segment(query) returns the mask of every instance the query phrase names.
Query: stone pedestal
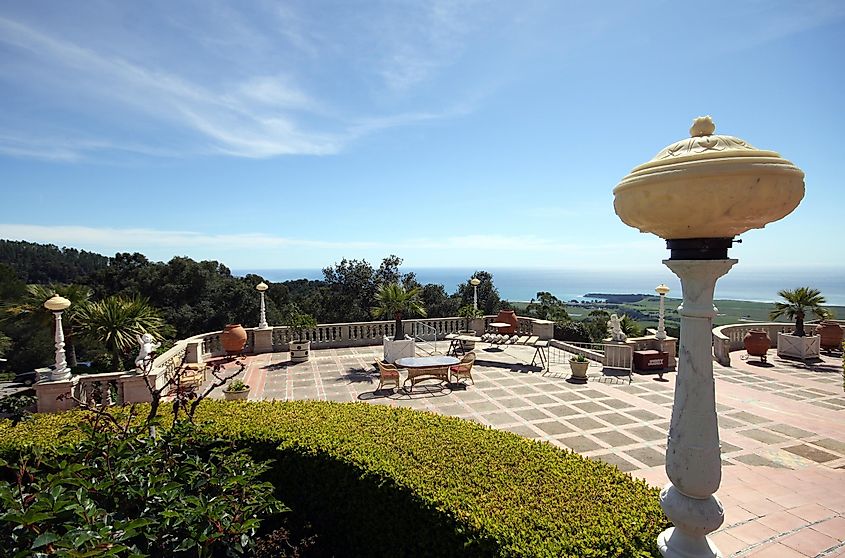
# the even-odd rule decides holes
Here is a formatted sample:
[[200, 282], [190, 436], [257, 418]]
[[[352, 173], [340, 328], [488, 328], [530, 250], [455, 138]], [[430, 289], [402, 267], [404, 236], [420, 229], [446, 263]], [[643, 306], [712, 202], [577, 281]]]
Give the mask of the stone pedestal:
[[270, 328], [266, 329], [258, 329], [254, 330], [254, 343], [253, 352], [256, 354], [273, 352], [273, 329]]
[[630, 370], [632, 366], [632, 349], [627, 343], [616, 343], [609, 340], [605, 340], [605, 353], [603, 365], [608, 368]]
[[203, 342], [200, 340], [195, 340], [193, 341], [188, 341], [186, 345], [185, 363], [203, 363]]
[[[151, 402], [152, 398], [149, 390], [142, 374], [127, 374], [119, 378], [119, 384], [121, 392], [121, 396], [120, 400], [123, 404], [140, 403], [146, 403]], [[147, 376], [151, 386], [156, 387], [157, 373], [152, 373]]]
[[666, 453], [666, 471], [670, 481], [663, 489], [660, 496], [661, 507], [675, 526], [661, 533], [658, 539], [658, 546], [663, 556], [671, 558], [712, 558], [722, 556], [717, 548], [705, 536], [716, 530], [724, 522], [724, 508], [714, 493], [718, 490], [721, 479], [721, 459], [715, 399], [711, 342], [712, 323], [716, 313], [713, 303], [713, 295], [717, 279], [727, 273], [737, 260], [721, 259], [717, 260], [664, 260], [665, 264], [680, 278], [683, 292], [683, 302], [679, 309], [682, 333], [674, 400]]
[[815, 359], [820, 358], [820, 343], [821, 337], [817, 335], [797, 336], [791, 334], [779, 332], [777, 336], [777, 355], [783, 357], [797, 358], [802, 360]]
[[416, 357], [415, 346], [415, 340], [412, 338], [396, 341], [389, 337], [384, 337], [384, 361], [392, 364], [397, 360], [401, 358], [412, 357]]
[[540, 340], [549, 340], [554, 338], [554, 322], [547, 320], [533, 320], [532, 334], [538, 336]]
[[[51, 381], [40, 381], [33, 385], [36, 392], [37, 402], [37, 412], [44, 413], [65, 411], [77, 407], [76, 402], [69, 396], [73, 393], [78, 377], [73, 377], [65, 380]], [[63, 395], [67, 396], [62, 399], [58, 398]]]

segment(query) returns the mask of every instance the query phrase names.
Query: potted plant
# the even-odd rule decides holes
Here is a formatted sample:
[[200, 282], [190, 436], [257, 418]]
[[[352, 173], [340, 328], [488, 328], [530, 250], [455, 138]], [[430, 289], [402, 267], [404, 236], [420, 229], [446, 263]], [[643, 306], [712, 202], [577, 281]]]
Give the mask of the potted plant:
[[225, 400], [246, 400], [248, 396], [250, 387], [240, 379], [235, 379], [229, 383], [227, 387], [223, 392]]
[[375, 297], [377, 305], [371, 308], [372, 315], [376, 318], [390, 316], [395, 319], [395, 332], [392, 341], [388, 336], [384, 336], [384, 358], [387, 362], [394, 363], [398, 358], [415, 356], [415, 346], [413, 338], [406, 339], [403, 327], [402, 321], [405, 316], [415, 314], [425, 317], [427, 313], [419, 298], [421, 290], [418, 286], [408, 289], [398, 283], [380, 285]]
[[309, 360], [310, 348], [310, 340], [307, 340], [306, 331], [315, 329], [317, 325], [316, 319], [309, 314], [303, 313], [294, 305], [287, 318], [286, 325], [292, 330], [293, 334], [292, 338], [289, 343], [289, 348], [291, 355], [290, 359], [292, 363], [300, 363]]
[[[484, 316], [482, 311], [473, 305], [468, 305], [461, 307], [458, 311], [458, 316], [464, 318], [464, 329], [458, 332], [462, 335], [475, 336], [477, 332], [471, 328], [471, 322]], [[475, 341], [461, 341], [462, 348], [465, 352], [474, 350], [475, 345]]]
[[587, 370], [589, 366], [589, 362], [584, 355], [574, 355], [570, 358], [569, 362], [572, 374], [572, 380], [587, 381]]
[[801, 287], [793, 290], [782, 290], [777, 293], [786, 302], [775, 302], [775, 309], [770, 312], [770, 319], [775, 320], [783, 316], [795, 321], [795, 327], [792, 334], [784, 333], [778, 333], [777, 351], [778, 356], [794, 357], [799, 359], [818, 358], [820, 353], [820, 337], [816, 335], [806, 335], [804, 321], [808, 313], [823, 319], [829, 316], [828, 311], [821, 307], [826, 301], [819, 290], [807, 287]]

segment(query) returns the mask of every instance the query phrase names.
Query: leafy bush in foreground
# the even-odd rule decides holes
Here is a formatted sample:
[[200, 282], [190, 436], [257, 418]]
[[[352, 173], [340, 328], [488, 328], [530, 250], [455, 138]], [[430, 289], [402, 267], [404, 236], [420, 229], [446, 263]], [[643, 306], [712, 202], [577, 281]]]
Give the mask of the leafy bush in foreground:
[[273, 486], [258, 479], [268, 466], [257, 463], [245, 453], [215, 442], [207, 436], [197, 433], [189, 423], [179, 422], [156, 439], [147, 436], [136, 426], [121, 431], [81, 422], [77, 427], [82, 438], [79, 443], [55, 447], [56, 452], [23, 458], [13, 469], [14, 482], [0, 481], [0, 544], [7, 556], [59, 555], [65, 556], [183, 556], [242, 555], [253, 548], [261, 517], [280, 511], [283, 507], [272, 496]]
[[[669, 524], [658, 505], [657, 490], [608, 465], [535, 441], [459, 419], [378, 405], [318, 402], [248, 403], [205, 401], [198, 407], [195, 420], [207, 434], [229, 440], [235, 447], [248, 448], [256, 459], [274, 459], [268, 474], [282, 500], [312, 520], [323, 543], [331, 544], [339, 556], [498, 556], [633, 557], [659, 556], [654, 539]], [[0, 425], [0, 455], [12, 454], [35, 442], [53, 444], [61, 425], [79, 422], [79, 414], [67, 413], [59, 416], [40, 417], [5, 430]]]

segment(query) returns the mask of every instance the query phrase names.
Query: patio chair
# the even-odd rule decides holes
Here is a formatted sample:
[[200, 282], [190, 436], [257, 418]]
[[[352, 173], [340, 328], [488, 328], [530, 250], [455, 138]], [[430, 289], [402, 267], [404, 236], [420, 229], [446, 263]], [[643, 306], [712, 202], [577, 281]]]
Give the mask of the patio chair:
[[399, 370], [395, 365], [384, 363], [380, 360], [376, 360], [375, 363], [380, 373], [380, 380], [379, 385], [376, 391], [380, 391], [386, 383], [394, 383], [396, 388], [399, 389], [400, 385], [400, 377]]
[[467, 378], [472, 381], [474, 386], [474, 381], [471, 372], [476, 356], [475, 352], [469, 352], [464, 356], [459, 364], [450, 367], [450, 376], [454, 376], [456, 383], [462, 379]]

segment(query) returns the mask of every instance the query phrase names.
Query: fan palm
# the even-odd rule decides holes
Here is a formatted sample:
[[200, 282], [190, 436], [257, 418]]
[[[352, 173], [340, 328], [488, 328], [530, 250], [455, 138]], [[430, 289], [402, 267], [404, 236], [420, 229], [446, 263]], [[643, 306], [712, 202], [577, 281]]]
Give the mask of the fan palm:
[[398, 283], [380, 285], [375, 297], [377, 305], [371, 308], [372, 315], [377, 318], [388, 316], [393, 316], [395, 320], [395, 331], [394, 340], [401, 340], [405, 338], [402, 322], [403, 316], [415, 314], [426, 317], [426, 311], [420, 300], [421, 289], [417, 286], [407, 290], [404, 286]]
[[87, 304], [78, 309], [74, 317], [80, 331], [89, 339], [102, 345], [112, 359], [112, 365], [117, 371], [123, 368], [126, 355], [138, 345], [138, 336], [144, 333], [150, 333], [154, 338], [161, 339], [170, 332], [171, 328], [165, 322], [156, 308], [151, 305], [147, 299], [138, 297], [126, 298], [114, 294], [100, 301]]
[[819, 290], [806, 287], [801, 287], [794, 290], [781, 290], [777, 294], [787, 302], [775, 302], [775, 310], [771, 311], [769, 317], [773, 320], [785, 316], [791, 320], [795, 320], [795, 327], [794, 336], [805, 336], [804, 321], [807, 313], [811, 313], [822, 319], [828, 316], [828, 311], [821, 307], [826, 301]]
[[65, 341], [65, 348], [68, 367], [73, 368], [77, 366], [74, 338], [74, 317], [77, 311], [88, 303], [92, 293], [88, 287], [80, 285], [58, 285], [52, 286], [32, 284], [26, 286], [26, 293], [23, 298], [3, 306], [3, 312], [6, 318], [27, 322], [31, 328], [52, 328], [55, 320], [50, 311], [43, 307], [44, 303], [54, 295], [58, 294], [69, 300], [71, 304], [68, 309], [63, 312], [65, 318], [62, 322]]

